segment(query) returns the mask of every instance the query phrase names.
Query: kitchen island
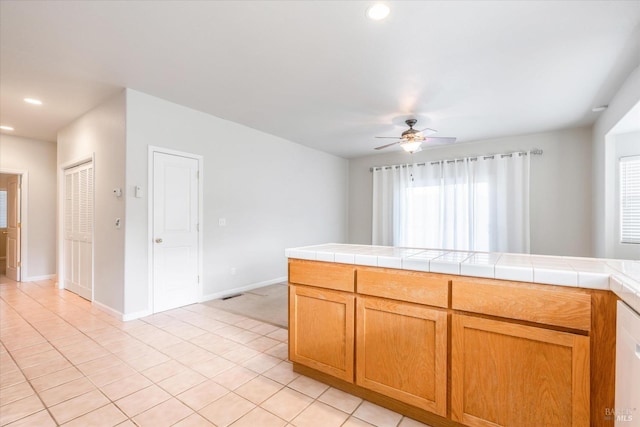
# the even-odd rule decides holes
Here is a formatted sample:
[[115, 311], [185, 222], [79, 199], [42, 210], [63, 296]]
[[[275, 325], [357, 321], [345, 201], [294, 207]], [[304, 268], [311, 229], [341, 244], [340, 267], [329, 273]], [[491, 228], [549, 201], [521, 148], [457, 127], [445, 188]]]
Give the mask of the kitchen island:
[[634, 263], [579, 258], [445, 251], [371, 246], [330, 244], [286, 250], [289, 261], [289, 355], [296, 371], [434, 426], [542, 426], [595, 426], [614, 425], [605, 412], [614, 406], [616, 300], [620, 297], [637, 309], [636, 281], [627, 274], [637, 267]]

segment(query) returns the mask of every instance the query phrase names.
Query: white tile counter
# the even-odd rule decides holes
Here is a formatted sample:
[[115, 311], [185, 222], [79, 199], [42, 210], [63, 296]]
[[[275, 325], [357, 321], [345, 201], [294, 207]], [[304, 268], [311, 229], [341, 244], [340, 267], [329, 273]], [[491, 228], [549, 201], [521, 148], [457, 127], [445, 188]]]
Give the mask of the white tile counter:
[[336, 244], [324, 244], [296, 248], [286, 249], [285, 254], [287, 258], [321, 261], [459, 275], [519, 281], [594, 289], [612, 290], [631, 307], [640, 313], [640, 261], [518, 254], [502, 253], [488, 253], [362, 245]]

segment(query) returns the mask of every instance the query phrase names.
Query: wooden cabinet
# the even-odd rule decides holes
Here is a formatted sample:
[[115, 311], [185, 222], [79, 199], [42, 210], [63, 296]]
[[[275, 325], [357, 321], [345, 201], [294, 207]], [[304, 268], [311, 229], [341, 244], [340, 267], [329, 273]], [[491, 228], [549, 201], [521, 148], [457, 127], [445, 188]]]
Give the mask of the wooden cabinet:
[[451, 381], [451, 419], [472, 427], [501, 426], [588, 426], [590, 418], [589, 357], [589, 338], [585, 336], [507, 322], [458, 314], [452, 315]]
[[291, 361], [296, 362], [338, 378], [348, 382], [353, 382], [354, 355], [354, 329], [355, 296], [350, 293], [304, 286], [290, 285], [289, 290], [289, 357]]
[[290, 260], [289, 269], [290, 288], [289, 339], [290, 355], [294, 370], [433, 426], [464, 426], [477, 427], [519, 426], [605, 427], [607, 422], [602, 415], [605, 408], [613, 408], [613, 360], [607, 355], [615, 345], [615, 297], [606, 297], [607, 292], [565, 287], [312, 261]]
[[297, 260], [289, 262], [289, 356], [290, 360], [348, 382], [353, 383], [354, 377], [354, 367], [355, 297], [353, 293], [355, 286], [355, 266], [312, 261]]
[[357, 301], [356, 384], [398, 400], [446, 417], [447, 369], [447, 311], [409, 303], [370, 297], [358, 296]]
[[367, 267], [359, 267], [357, 271], [357, 292], [361, 294], [439, 307], [447, 309], [449, 300], [449, 276], [438, 274], [410, 271]]
[[452, 280], [452, 309], [483, 314], [585, 331], [589, 331], [591, 327], [591, 296], [588, 291], [582, 289], [487, 279], [464, 278]]
[[314, 261], [297, 260], [289, 262], [289, 282], [296, 284], [306, 285], [348, 292], [353, 292], [355, 287], [355, 274], [356, 268], [352, 265], [338, 264]]

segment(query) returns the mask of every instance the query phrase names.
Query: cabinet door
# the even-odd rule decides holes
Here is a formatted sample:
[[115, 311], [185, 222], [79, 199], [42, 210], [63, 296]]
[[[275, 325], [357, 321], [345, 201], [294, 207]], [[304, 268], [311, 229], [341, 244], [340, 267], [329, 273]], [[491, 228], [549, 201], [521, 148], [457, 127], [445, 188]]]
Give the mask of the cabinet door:
[[589, 384], [589, 337], [499, 321], [454, 314], [452, 325], [452, 344], [451, 413], [452, 419], [469, 426], [517, 426], [521, 427], [558, 426], [588, 426], [590, 397]]
[[352, 383], [353, 379], [354, 351], [354, 332], [355, 326], [354, 319], [355, 303], [353, 294], [324, 289], [290, 285], [289, 292], [289, 358], [293, 361]]
[[359, 296], [357, 300], [357, 344], [356, 383], [361, 386], [442, 416], [446, 416], [447, 351], [447, 315], [445, 311], [409, 303]]

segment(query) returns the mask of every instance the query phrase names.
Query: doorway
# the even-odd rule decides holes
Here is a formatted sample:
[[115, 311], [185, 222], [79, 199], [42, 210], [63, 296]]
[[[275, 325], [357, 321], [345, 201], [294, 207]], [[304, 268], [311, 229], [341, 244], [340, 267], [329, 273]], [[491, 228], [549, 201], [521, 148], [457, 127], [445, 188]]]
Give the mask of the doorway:
[[201, 156], [157, 148], [150, 148], [151, 180], [150, 198], [151, 250], [151, 288], [152, 310], [155, 313], [199, 302], [202, 293], [200, 277], [202, 245], [200, 222], [202, 206], [202, 188], [200, 184]]
[[22, 237], [21, 186], [22, 176], [19, 174], [0, 173], [0, 274], [5, 275], [8, 279], [16, 281], [21, 281], [22, 277], [21, 246]]

